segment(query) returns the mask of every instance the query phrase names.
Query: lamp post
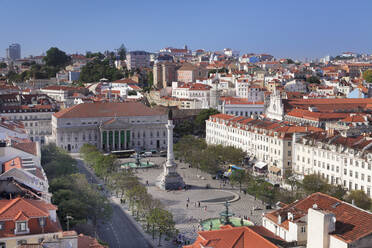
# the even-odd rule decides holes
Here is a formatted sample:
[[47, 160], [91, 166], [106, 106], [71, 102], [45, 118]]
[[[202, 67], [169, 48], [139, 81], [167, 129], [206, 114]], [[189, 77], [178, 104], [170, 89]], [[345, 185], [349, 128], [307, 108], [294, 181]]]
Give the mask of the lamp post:
[[71, 216], [67, 215], [66, 217], [67, 221], [67, 231], [69, 231], [69, 220], [72, 219], [70, 220], [75, 219]]

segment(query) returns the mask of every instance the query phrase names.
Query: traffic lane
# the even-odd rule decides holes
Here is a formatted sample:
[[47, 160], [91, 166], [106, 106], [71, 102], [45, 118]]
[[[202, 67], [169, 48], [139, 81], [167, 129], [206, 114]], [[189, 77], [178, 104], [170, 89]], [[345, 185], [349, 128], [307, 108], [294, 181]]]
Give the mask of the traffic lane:
[[150, 248], [152, 247], [143, 236], [141, 232], [140, 233], [128, 217], [118, 205], [114, 204], [112, 204], [113, 209], [114, 213], [112, 220], [112, 223], [114, 230], [120, 230], [116, 236], [118, 236], [118, 239], [120, 243], [120, 247], [129, 248], [135, 247], [142, 248]]
[[[146, 240], [141, 233], [137, 229], [128, 217], [118, 205], [114, 203], [111, 203], [113, 213], [110, 221], [98, 227], [99, 233], [100, 238], [109, 244], [109, 247], [126, 247], [130, 248], [135, 247], [142, 248], [151, 248], [153, 245], [148, 244]], [[87, 169], [84, 165], [84, 161], [79, 158], [75, 158], [78, 162], [78, 168], [81, 173], [85, 174], [91, 183], [98, 184], [98, 182], [94, 176], [93, 176], [91, 171]]]

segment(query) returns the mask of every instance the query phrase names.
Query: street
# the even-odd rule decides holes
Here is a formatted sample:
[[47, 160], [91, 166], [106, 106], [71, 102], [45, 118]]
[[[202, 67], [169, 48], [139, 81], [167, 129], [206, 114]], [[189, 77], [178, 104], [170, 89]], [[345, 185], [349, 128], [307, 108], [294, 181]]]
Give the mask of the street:
[[[111, 202], [111, 204], [113, 211], [112, 216], [110, 220], [105, 220], [104, 223], [102, 221], [98, 223], [97, 227], [98, 237], [109, 245], [110, 248], [142, 248], [153, 247], [138, 230], [129, 218], [126, 213], [122, 210], [120, 206], [115, 203]], [[71, 154], [77, 161], [77, 165], [79, 172], [86, 175], [88, 181], [92, 184], [98, 184], [100, 183], [96, 178], [92, 172], [88, 169], [86, 167], [83, 160], [76, 154]]]

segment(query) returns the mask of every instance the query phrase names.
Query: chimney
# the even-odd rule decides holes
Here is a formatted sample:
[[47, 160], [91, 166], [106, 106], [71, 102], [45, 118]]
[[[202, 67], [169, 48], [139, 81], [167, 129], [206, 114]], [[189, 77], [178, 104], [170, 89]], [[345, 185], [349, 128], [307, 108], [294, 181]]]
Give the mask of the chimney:
[[307, 219], [308, 223], [307, 224], [308, 228], [307, 233], [307, 248], [329, 247], [330, 243], [330, 233], [334, 232], [335, 230], [336, 219], [333, 213], [320, 210], [314, 208], [314, 203], [313, 208], [309, 208], [308, 213]]

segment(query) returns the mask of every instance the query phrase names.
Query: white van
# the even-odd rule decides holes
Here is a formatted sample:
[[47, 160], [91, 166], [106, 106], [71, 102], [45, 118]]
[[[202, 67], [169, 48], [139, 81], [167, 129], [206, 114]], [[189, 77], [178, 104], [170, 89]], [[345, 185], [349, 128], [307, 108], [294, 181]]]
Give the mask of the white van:
[[152, 152], [145, 152], [144, 155], [144, 157], [152, 157]]

